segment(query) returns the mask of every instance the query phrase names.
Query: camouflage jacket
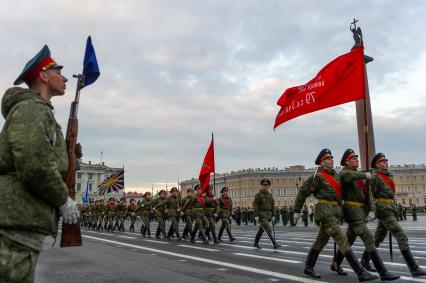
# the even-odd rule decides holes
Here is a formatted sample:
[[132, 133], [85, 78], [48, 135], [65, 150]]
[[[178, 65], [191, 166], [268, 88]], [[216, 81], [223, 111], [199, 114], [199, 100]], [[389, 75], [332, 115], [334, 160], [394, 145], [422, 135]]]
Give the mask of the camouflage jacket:
[[61, 128], [54, 118], [53, 107], [51, 103], [42, 98], [34, 90], [15, 87], [7, 90], [2, 100], [2, 115], [7, 119], [0, 134], [0, 186], [1, 190], [0, 205], [0, 230], [4, 229], [34, 232], [46, 235], [56, 235], [58, 228], [58, 208], [66, 202], [68, 196], [66, 184], [63, 179], [67, 169], [67, 156], [65, 143]]
[[166, 206], [168, 215], [174, 217], [178, 215], [178, 209], [180, 209], [180, 197], [176, 196], [177, 197], [169, 196], [166, 200]]
[[274, 199], [272, 195], [269, 191], [265, 192], [261, 189], [255, 196], [253, 204], [254, 211], [255, 215], [260, 217], [260, 218], [264, 217], [269, 219], [270, 218], [275, 214], [275, 204]]
[[185, 197], [181, 199], [181, 208], [185, 215], [191, 215], [192, 213], [192, 197], [189, 196], [185, 196]]
[[[393, 178], [391, 173], [387, 171], [374, 170], [372, 175], [371, 182], [371, 187], [372, 193], [375, 199], [394, 199], [395, 192], [394, 192], [389, 184], [385, 180], [381, 174], [383, 174], [389, 180], [393, 183]], [[398, 213], [397, 206], [393, 203], [382, 203], [376, 200], [376, 213], [378, 218], [381, 218], [389, 216], [397, 215]]]
[[208, 194], [205, 198], [206, 203], [205, 212], [206, 216], [213, 216], [213, 214], [218, 213], [219, 206], [218, 206], [219, 204], [218, 200], [211, 196], [208, 196]]

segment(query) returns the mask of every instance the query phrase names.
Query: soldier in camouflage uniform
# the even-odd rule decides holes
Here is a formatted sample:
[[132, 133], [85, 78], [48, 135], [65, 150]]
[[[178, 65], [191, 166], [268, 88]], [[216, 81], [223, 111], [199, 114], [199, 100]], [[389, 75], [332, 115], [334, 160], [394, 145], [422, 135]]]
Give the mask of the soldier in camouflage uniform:
[[195, 224], [191, 235], [191, 242], [195, 243], [195, 237], [198, 230], [200, 230], [200, 234], [204, 244], [208, 244], [209, 242], [205, 235], [205, 227], [204, 229], [203, 223], [205, 212], [205, 207], [206, 203], [205, 199], [202, 195], [202, 188], [200, 185], [196, 185], [195, 188], [196, 192], [191, 201], [192, 208], [192, 212], [194, 216], [195, 220]]
[[272, 230], [269, 224], [271, 220], [273, 224], [275, 220], [274, 214], [275, 216], [275, 203], [272, 194], [268, 190], [271, 182], [267, 179], [262, 179], [261, 184], [262, 188], [255, 196], [253, 204], [255, 215], [259, 220], [259, 227], [255, 238], [254, 247], [260, 248], [259, 243], [261, 237], [264, 231], [266, 232], [271, 241], [273, 245], [274, 249], [276, 249], [281, 246], [279, 245], [272, 234]]
[[278, 206], [276, 207], [275, 208], [275, 222], [272, 224], [274, 225], [279, 223], [280, 222], [280, 218], [281, 212]]
[[138, 209], [139, 209], [136, 203], [134, 198], [132, 198], [131, 197], [129, 206], [127, 208], [127, 212], [130, 219], [131, 224], [129, 228], [130, 233], [131, 232], [134, 232], [134, 227], [138, 214]]
[[221, 220], [221, 226], [219, 230], [218, 238], [219, 242], [222, 242], [222, 235], [225, 229], [226, 229], [228, 235], [231, 242], [235, 240], [231, 232], [230, 217], [232, 210], [232, 200], [230, 196], [228, 194], [228, 187], [223, 187], [221, 190], [221, 196], [219, 199], [219, 216]]
[[281, 209], [280, 211], [281, 213], [281, 217], [283, 222], [283, 226], [286, 226], [288, 222], [289, 218], [288, 216], [289, 212], [288, 213], [288, 208], [285, 204]]
[[214, 198], [213, 187], [209, 185], [207, 189], [207, 193], [205, 197], [206, 203], [205, 211], [205, 215], [207, 219], [208, 225], [206, 231], [206, 235], [208, 236], [211, 232], [213, 239], [214, 243], [217, 244], [219, 243], [216, 232], [215, 227], [215, 220], [218, 215], [219, 207], [219, 202], [218, 200]]
[[96, 216], [95, 214], [96, 210], [96, 206], [93, 200], [91, 200], [88, 207], [88, 213], [89, 223], [88, 227], [90, 230], [90, 228], [94, 230], [96, 227]]
[[96, 209], [97, 223], [97, 230], [102, 230], [106, 229], [108, 223], [107, 214], [107, 205], [105, 205], [104, 200], [105, 199], [98, 200], [98, 202], [96, 205]]
[[[373, 195], [376, 201], [376, 213], [378, 221], [378, 225], [374, 235], [375, 245], [377, 248], [382, 243], [389, 231], [396, 240], [397, 240], [400, 250], [413, 277], [425, 276], [426, 272], [419, 267], [411, 253], [409, 246], [408, 239], [395, 217], [397, 213], [397, 208], [395, 204], [395, 185], [392, 178], [392, 174], [388, 170], [388, 161], [383, 153], [377, 153], [372, 160], [371, 167], [374, 168], [371, 180], [371, 186]], [[363, 255], [363, 261], [367, 266], [369, 259], [369, 255], [366, 250]]]
[[166, 191], [162, 189], [159, 193], [160, 197], [154, 200], [154, 205], [153, 209], [155, 212], [156, 219], [158, 223], [156, 234], [156, 238], [159, 239], [161, 233], [163, 236], [163, 238], [166, 238], [165, 222], [166, 214]]
[[318, 235], [311, 247], [305, 262], [305, 266], [304, 273], [315, 278], [322, 278], [319, 274], [314, 271], [315, 264], [320, 253], [331, 237], [333, 237], [341, 252], [357, 275], [359, 281], [368, 281], [377, 279], [377, 276], [368, 273], [362, 266], [356, 257], [351, 248], [345, 233], [341, 229], [339, 224], [341, 216], [341, 188], [340, 184], [336, 178], [336, 173], [333, 167], [333, 157], [329, 149], [322, 149], [314, 163], [319, 166], [315, 174], [307, 179], [303, 184], [296, 197], [294, 210], [295, 212], [294, 219], [297, 221], [300, 217], [301, 210], [307, 198], [312, 194], [319, 200], [315, 212], [315, 217], [320, 223]]
[[[359, 166], [358, 155], [351, 149], [347, 149], [344, 153], [341, 160], [341, 166], [344, 166], [338, 177], [341, 183], [342, 189], [342, 200], [345, 202], [343, 207], [345, 220], [348, 224], [346, 234], [349, 244], [351, 247], [359, 235], [364, 244], [366, 249], [373, 261], [382, 281], [390, 281], [398, 279], [400, 277], [389, 272], [384, 265], [382, 260], [375, 246], [373, 236], [367, 227], [366, 222], [367, 214], [369, 219], [375, 219], [375, 208], [371, 201], [372, 200], [371, 193], [368, 189], [367, 179], [371, 177], [371, 173], [364, 173], [357, 170]], [[341, 275], [348, 275], [341, 267], [344, 256], [340, 251], [337, 251], [330, 269]]]
[[306, 205], [303, 207], [302, 214], [302, 219], [304, 223], [305, 228], [307, 225], [308, 227], [308, 209]]
[[167, 213], [170, 218], [171, 222], [171, 224], [168, 231], [167, 238], [169, 241], [171, 236], [175, 233], [178, 241], [182, 240], [181, 239], [178, 226], [178, 220], [180, 217], [180, 199], [178, 196], [178, 190], [175, 186], [170, 190], [171, 194], [167, 199], [166, 202], [166, 207]]
[[114, 231], [116, 226], [117, 225], [114, 225], [114, 221], [116, 219], [116, 215], [117, 207], [115, 200], [113, 197], [111, 197], [106, 207], [106, 213], [108, 226], [107, 227], [107, 231]]
[[14, 87], [7, 90], [2, 100], [2, 114], [5, 120], [0, 136], [0, 186], [1, 190], [0, 205], [0, 278], [2, 282], [16, 282], [25, 283], [34, 281], [34, 270], [46, 236], [57, 236], [59, 216], [58, 211], [62, 214], [64, 222], [70, 224], [77, 223], [79, 215], [74, 201], [68, 197], [68, 191], [64, 179], [68, 162], [65, 142], [61, 129], [54, 116], [54, 109], [50, 101], [52, 97], [64, 95], [66, 79], [61, 73], [61, 67], [51, 58], [49, 48], [45, 45], [42, 50], [26, 64], [24, 69], [14, 84], [18, 85], [24, 82], [31, 88], [24, 88]]
[[192, 225], [192, 204], [193, 190], [194, 189], [190, 188], [188, 189], [187, 190], [187, 196], [183, 197], [181, 201], [181, 205], [185, 218], [185, 222], [186, 224], [183, 233], [182, 237], [186, 240], [188, 236], [188, 232], [190, 234], [191, 233], [193, 228]]
[[150, 219], [149, 214], [151, 213], [154, 204], [151, 197], [151, 193], [147, 191], [144, 195], [144, 199], [143, 200], [140, 204], [139, 210], [139, 214], [142, 221], [141, 230], [141, 234], [145, 237], [147, 232], [148, 237], [151, 238], [150, 227]]
[[117, 206], [117, 220], [116, 224], [118, 225], [118, 231], [120, 231], [124, 232], [125, 230], [124, 226], [125, 220], [127, 217], [127, 206], [126, 201], [124, 197], [122, 197], [121, 199], [120, 197], [120, 202]]
[[290, 226], [295, 226], [296, 224], [294, 220], [294, 209], [292, 205], [290, 205], [289, 208], [289, 218]]

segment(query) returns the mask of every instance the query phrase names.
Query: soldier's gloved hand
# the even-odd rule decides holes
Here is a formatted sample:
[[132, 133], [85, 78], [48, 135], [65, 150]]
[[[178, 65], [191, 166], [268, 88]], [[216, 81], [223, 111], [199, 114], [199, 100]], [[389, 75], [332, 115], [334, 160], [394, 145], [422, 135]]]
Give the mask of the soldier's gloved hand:
[[180, 208], [177, 208], [177, 212], [180, 212]]
[[255, 218], [256, 223], [257, 222], [259, 222], [259, 217], [257, 215]]
[[372, 172], [365, 172], [365, 174], [367, 177], [367, 179], [371, 179], [372, 174], [370, 173]]
[[273, 223], [275, 223], [275, 218], [276, 217], [272, 216], [271, 221]]
[[82, 147], [80, 143], [77, 143], [75, 149], [76, 158], [78, 159], [82, 158], [83, 154], [82, 153]]
[[296, 212], [294, 213], [294, 217], [293, 217], [295, 222], [299, 220], [301, 216], [301, 214]]
[[370, 211], [367, 217], [368, 222], [369, 221], [374, 221], [372, 220], [376, 219], [376, 215], [375, 212], [371, 211]]
[[69, 197], [68, 196], [67, 202], [59, 208], [65, 224], [76, 224], [78, 220], [79, 216], [80, 218], [79, 212], [76, 206], [76, 203]]
[[218, 214], [216, 213], [214, 213], [214, 218], [217, 218], [218, 216]]

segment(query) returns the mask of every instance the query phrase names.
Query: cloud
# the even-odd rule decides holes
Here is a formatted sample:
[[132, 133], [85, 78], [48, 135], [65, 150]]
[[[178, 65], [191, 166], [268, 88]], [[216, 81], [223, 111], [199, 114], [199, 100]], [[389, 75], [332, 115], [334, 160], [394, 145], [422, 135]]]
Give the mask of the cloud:
[[[297, 164], [311, 165], [319, 150], [328, 146], [338, 158], [347, 147], [358, 149], [354, 103], [300, 117], [281, 126], [274, 132], [272, 128], [277, 110], [276, 101], [287, 87], [304, 83], [310, 79], [326, 64], [339, 55], [349, 51], [353, 44], [349, 24], [354, 16], [358, 18], [364, 34], [366, 53], [375, 58], [368, 68], [377, 149], [386, 152], [395, 163], [424, 163], [425, 151], [420, 141], [424, 140], [425, 104], [423, 82], [426, 71], [426, 35], [422, 30], [426, 5], [423, 1], [367, 1], [361, 4], [351, 1], [201, 1], [70, 1], [5, 1], [0, 14], [0, 35], [2, 39], [0, 85], [5, 91], [21, 70], [26, 61], [46, 43], [51, 47], [54, 58], [65, 66], [63, 71], [70, 79], [66, 96], [53, 99], [58, 121], [65, 126], [75, 86], [72, 75], [81, 71], [86, 35], [92, 35], [102, 74], [97, 82], [82, 91], [79, 111], [80, 127], [79, 138], [83, 145], [85, 160], [99, 161], [101, 149], [108, 165], [126, 168], [126, 184], [131, 187], [142, 187], [157, 182], [197, 177], [212, 131], [215, 135], [217, 168], [220, 172], [252, 167], [281, 167]], [[46, 10], [50, 16], [41, 17]]]

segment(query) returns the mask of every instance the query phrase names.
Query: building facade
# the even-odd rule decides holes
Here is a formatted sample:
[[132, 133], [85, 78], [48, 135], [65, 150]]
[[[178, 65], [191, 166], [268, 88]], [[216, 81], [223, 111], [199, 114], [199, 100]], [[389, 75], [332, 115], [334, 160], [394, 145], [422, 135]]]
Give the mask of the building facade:
[[108, 198], [110, 197], [119, 198], [123, 196], [124, 190], [118, 192], [108, 193], [103, 196], [99, 196], [98, 185], [102, 183], [106, 178], [121, 168], [107, 167], [104, 162], [96, 164], [94, 164], [90, 161], [87, 163], [80, 162], [80, 170], [76, 171], [75, 190], [75, 199], [77, 203], [82, 203], [82, 196], [87, 185], [90, 199]]
[[[215, 193], [219, 196], [220, 189], [224, 186], [229, 187], [229, 193], [233, 201], [235, 206], [246, 207], [252, 207], [252, 203], [255, 195], [260, 189], [260, 182], [264, 177], [271, 181], [270, 191], [274, 197], [277, 206], [289, 205], [294, 205], [295, 198], [301, 184], [308, 178], [315, 173], [316, 168], [307, 168], [301, 165], [297, 165], [279, 169], [274, 167], [270, 168], [263, 168], [247, 169], [220, 174], [216, 174], [215, 179]], [[393, 174], [396, 187], [396, 198], [397, 202], [409, 207], [413, 204], [419, 207], [424, 207], [426, 196], [426, 165], [398, 165], [390, 166], [390, 170]], [[200, 181], [193, 179], [181, 182], [182, 194], [185, 195], [187, 189], [195, 186]], [[317, 203], [316, 199], [311, 196], [307, 199], [307, 205]], [[341, 170], [341, 167], [336, 167], [337, 172]], [[213, 177], [210, 182], [213, 186]]]

